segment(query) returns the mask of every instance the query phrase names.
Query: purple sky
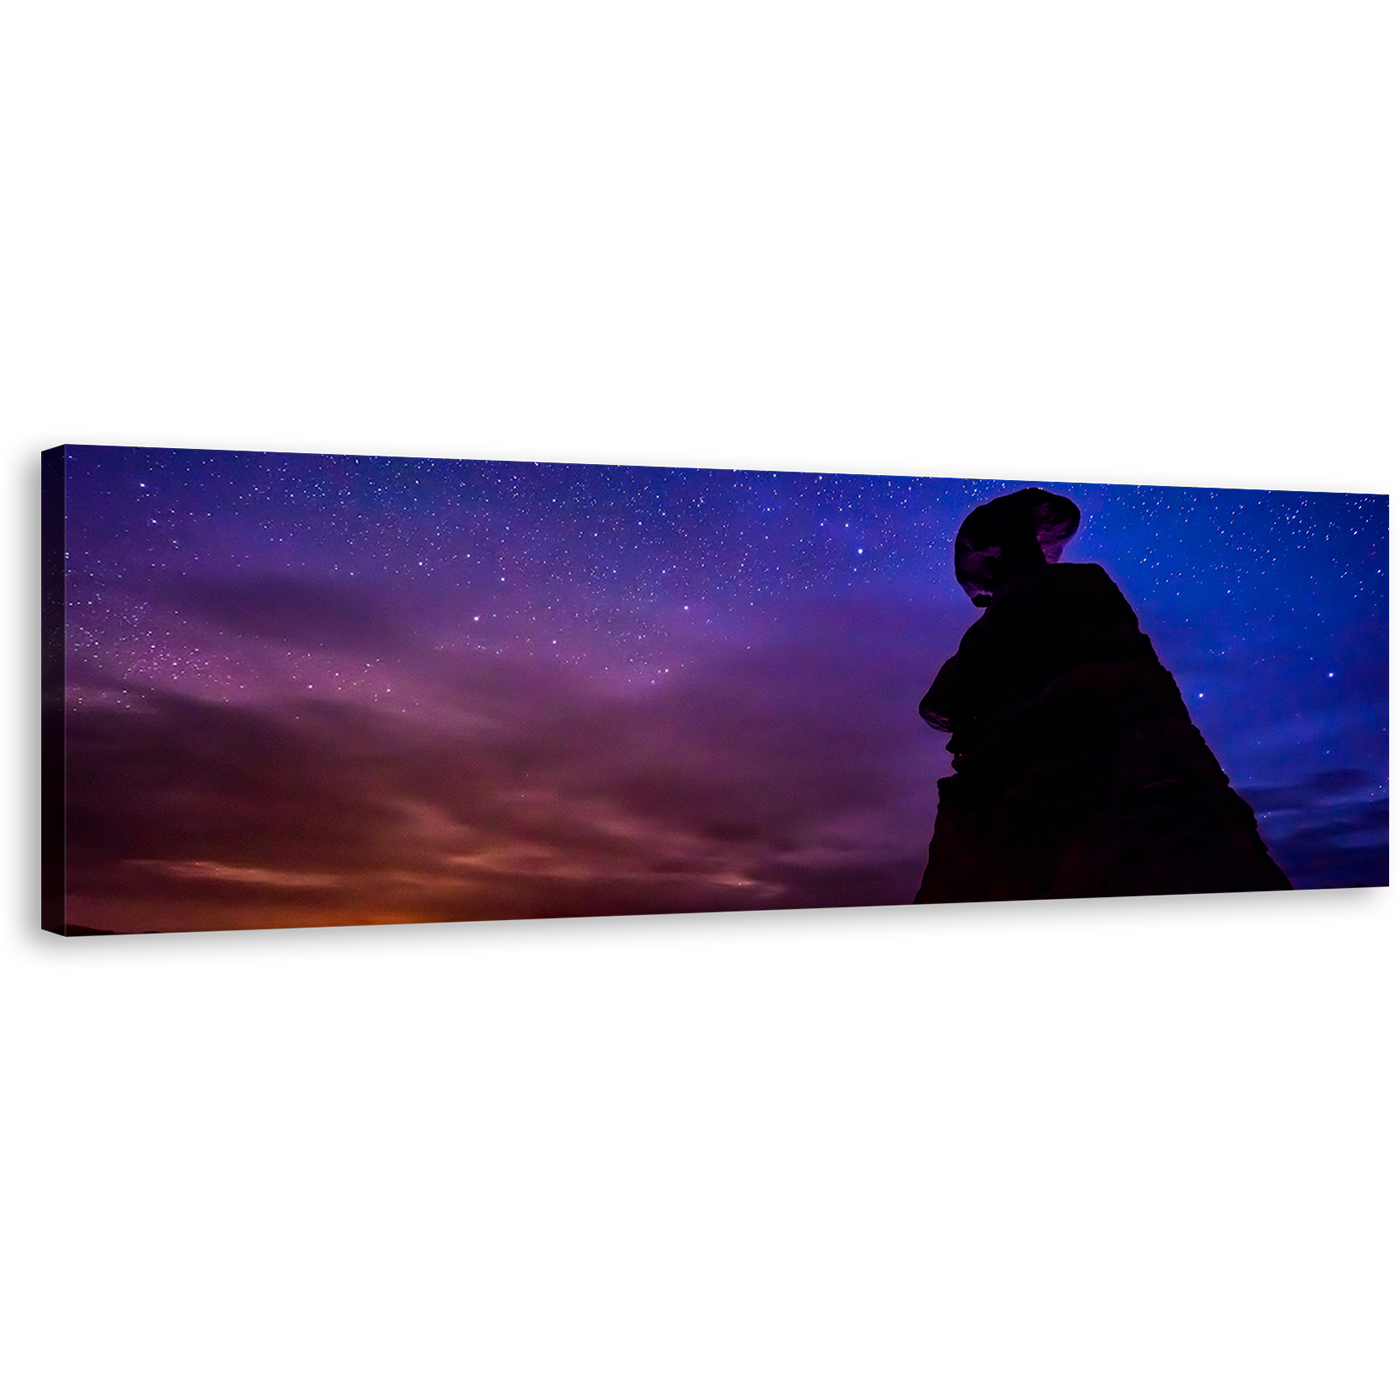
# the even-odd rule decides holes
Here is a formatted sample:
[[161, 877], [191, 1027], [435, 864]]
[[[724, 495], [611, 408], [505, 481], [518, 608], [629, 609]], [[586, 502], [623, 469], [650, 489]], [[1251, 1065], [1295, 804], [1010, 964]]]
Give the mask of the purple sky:
[[[77, 447], [67, 449], [67, 693], [70, 767], [69, 922], [114, 929], [251, 927], [909, 902], [919, 882], [948, 755], [915, 709], [931, 677], [977, 615], [952, 577], [951, 536], [972, 506], [1027, 482]], [[1298, 886], [1385, 882], [1387, 864], [1387, 497], [1039, 483], [1072, 497], [1085, 518], [1064, 559], [1103, 564], [1121, 586], [1234, 784], [1253, 802], [1273, 853]]]

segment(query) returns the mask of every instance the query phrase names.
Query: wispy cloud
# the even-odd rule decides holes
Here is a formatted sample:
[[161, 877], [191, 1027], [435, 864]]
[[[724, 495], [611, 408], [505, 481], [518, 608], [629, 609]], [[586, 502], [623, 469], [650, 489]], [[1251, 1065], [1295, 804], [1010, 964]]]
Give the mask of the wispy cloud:
[[946, 758], [914, 710], [931, 665], [908, 616], [885, 609], [843, 604], [792, 608], [765, 646], [722, 648], [667, 686], [618, 693], [559, 663], [436, 655], [420, 660], [412, 683], [424, 703], [412, 714], [342, 701], [286, 700], [240, 705], [149, 689], [135, 709], [88, 705], [71, 714], [70, 918], [102, 926], [213, 927], [316, 922], [381, 922], [906, 902], [917, 886]]
[[1357, 769], [1330, 769], [1310, 773], [1294, 783], [1246, 789], [1243, 794], [1254, 808], [1261, 830], [1275, 856], [1298, 888], [1385, 885], [1388, 873], [1388, 790], [1382, 777]]
[[217, 861], [195, 860], [173, 861], [137, 860], [129, 863], [158, 876], [162, 875], [220, 885], [226, 884], [267, 886], [278, 889], [327, 888], [341, 884], [341, 877], [225, 864]]
[[396, 655], [412, 648], [414, 634], [411, 616], [364, 586], [283, 572], [248, 576], [182, 575], [163, 578], [154, 592], [158, 601], [184, 616], [212, 626], [229, 635], [257, 639], [307, 650], [330, 649]]

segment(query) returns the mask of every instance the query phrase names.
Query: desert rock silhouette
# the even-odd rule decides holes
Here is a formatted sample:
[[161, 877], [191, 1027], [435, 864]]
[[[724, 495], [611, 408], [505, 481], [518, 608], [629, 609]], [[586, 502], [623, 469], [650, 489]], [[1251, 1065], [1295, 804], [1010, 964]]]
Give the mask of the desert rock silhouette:
[[1058, 563], [1063, 546], [1079, 526], [1080, 511], [1068, 498], [1030, 487], [979, 506], [962, 523], [954, 545], [956, 576], [982, 614], [941, 669], [919, 708], [928, 724], [949, 734], [954, 773], [939, 782], [939, 808], [918, 903], [1289, 889], [1292, 884], [1266, 851], [1250, 806], [1232, 788], [1129, 604], [1100, 565]]

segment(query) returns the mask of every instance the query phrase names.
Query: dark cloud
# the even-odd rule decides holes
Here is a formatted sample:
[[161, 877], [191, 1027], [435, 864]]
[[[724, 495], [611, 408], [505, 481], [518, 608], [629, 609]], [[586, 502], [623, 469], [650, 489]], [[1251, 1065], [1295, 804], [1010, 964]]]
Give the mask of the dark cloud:
[[159, 858], [224, 861], [232, 858], [283, 865], [300, 859], [321, 862], [356, 858], [376, 810], [374, 803], [358, 799], [343, 773], [321, 767], [332, 753], [343, 761], [364, 743], [364, 726], [352, 709], [339, 716], [340, 740], [329, 747], [318, 734], [317, 716], [310, 706], [302, 715], [205, 701], [147, 690], [144, 705], [133, 710], [83, 706], [68, 719], [70, 877], [90, 865]]
[[1271, 850], [1297, 889], [1387, 885], [1388, 881], [1388, 797], [1385, 777], [1350, 768], [1322, 770], [1306, 775], [1295, 783], [1251, 788], [1242, 793], [1252, 805]]
[[1389, 884], [1388, 801], [1382, 800], [1361, 805], [1336, 821], [1305, 828], [1270, 844], [1276, 858], [1297, 888], [1381, 887]]
[[159, 594], [163, 602], [188, 616], [243, 636], [311, 649], [328, 648], [358, 652], [401, 652], [410, 633], [406, 616], [367, 589], [323, 579], [310, 579], [287, 574], [268, 574], [252, 577], [185, 577], [164, 581]]
[[419, 668], [417, 717], [339, 701], [243, 705], [148, 691], [138, 709], [87, 704], [69, 715], [69, 885], [73, 920], [102, 927], [208, 927], [489, 918], [907, 902], [921, 873], [943, 755], [913, 708], [929, 673], [928, 648], [900, 611], [844, 604], [792, 609], [767, 645], [725, 649], [668, 687], [611, 695], [561, 664], [459, 656]]
[[898, 611], [827, 604], [790, 614], [781, 635], [760, 648], [727, 656], [679, 682], [616, 752], [608, 782], [635, 810], [656, 814], [682, 812], [690, 821], [772, 832], [813, 820], [814, 816], [888, 807], [932, 772], [941, 752], [936, 740], [921, 727], [914, 707], [930, 670], [923, 649], [910, 645], [917, 632]]

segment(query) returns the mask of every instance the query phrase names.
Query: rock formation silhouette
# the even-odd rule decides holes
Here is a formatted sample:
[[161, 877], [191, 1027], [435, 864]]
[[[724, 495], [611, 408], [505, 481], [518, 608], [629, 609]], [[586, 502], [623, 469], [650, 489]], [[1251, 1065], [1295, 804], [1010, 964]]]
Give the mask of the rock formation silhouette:
[[1030, 487], [980, 506], [961, 524], [955, 543], [956, 576], [982, 614], [938, 673], [919, 710], [930, 726], [949, 733], [954, 773], [939, 782], [939, 809], [918, 903], [1286, 889], [1292, 884], [1267, 853], [1250, 806], [1234, 792], [1126, 599], [1101, 566], [1058, 563], [1064, 545], [1078, 528], [1080, 511], [1068, 498]]

